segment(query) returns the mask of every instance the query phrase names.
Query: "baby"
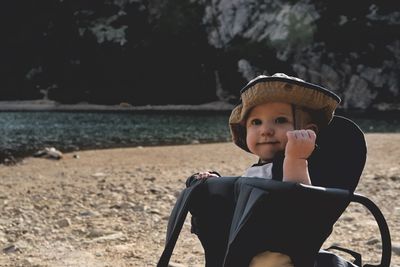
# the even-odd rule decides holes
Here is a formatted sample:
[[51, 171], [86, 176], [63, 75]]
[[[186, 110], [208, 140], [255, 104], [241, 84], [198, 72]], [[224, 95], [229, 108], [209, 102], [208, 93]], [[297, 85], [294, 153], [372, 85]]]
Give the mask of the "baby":
[[[281, 73], [270, 76], [261, 75], [250, 81], [241, 91], [241, 103], [234, 108], [229, 119], [229, 124], [232, 137], [235, 144], [244, 150], [258, 156], [259, 161], [244, 172], [243, 177], [254, 177], [294, 182], [310, 185], [312, 181], [308, 171], [308, 160], [315, 147], [316, 136], [319, 130], [329, 124], [336, 108], [340, 102], [340, 98], [332, 92], [324, 88]], [[291, 258], [284, 254], [267, 251], [254, 256], [249, 267], [272, 267], [293, 266]], [[220, 176], [217, 172], [208, 171], [195, 174], [191, 177], [201, 179]], [[282, 177], [276, 177], [275, 164], [278, 158], [283, 158], [282, 169]]]

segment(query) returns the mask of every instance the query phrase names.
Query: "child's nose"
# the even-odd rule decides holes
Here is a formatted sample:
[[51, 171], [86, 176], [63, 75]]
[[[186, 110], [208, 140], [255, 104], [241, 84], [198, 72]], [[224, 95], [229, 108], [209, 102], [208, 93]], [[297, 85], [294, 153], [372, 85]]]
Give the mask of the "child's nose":
[[269, 136], [274, 134], [274, 129], [272, 125], [266, 124], [262, 127], [262, 135], [267, 135]]

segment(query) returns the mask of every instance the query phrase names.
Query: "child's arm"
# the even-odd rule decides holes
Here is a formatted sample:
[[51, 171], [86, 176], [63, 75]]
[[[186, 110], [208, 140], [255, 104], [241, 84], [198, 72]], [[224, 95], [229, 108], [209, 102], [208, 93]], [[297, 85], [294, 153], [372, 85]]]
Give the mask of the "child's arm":
[[285, 151], [285, 158], [283, 164], [283, 181], [288, 181], [297, 182], [310, 185], [311, 182], [308, 171], [308, 164], [307, 159], [313, 151], [315, 146], [316, 135], [314, 131], [310, 130], [297, 130], [293, 131], [288, 131], [287, 134], [288, 140]]

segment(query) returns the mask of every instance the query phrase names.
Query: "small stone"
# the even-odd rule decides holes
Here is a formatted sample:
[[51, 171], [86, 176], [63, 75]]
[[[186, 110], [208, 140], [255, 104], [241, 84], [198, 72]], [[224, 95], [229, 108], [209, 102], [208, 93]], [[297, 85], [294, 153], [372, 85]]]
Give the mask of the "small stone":
[[19, 251], [19, 249], [16, 245], [12, 244], [11, 244], [9, 245], [8, 245], [2, 249], [3, 252], [7, 254], [8, 253], [13, 253]]
[[355, 221], [353, 220], [356, 218], [348, 216], [344, 216], [340, 219], [347, 222]]
[[400, 256], [400, 243], [392, 243], [392, 252], [396, 255]]
[[153, 182], [157, 179], [154, 177], [145, 177], [144, 179], [145, 181], [149, 181]]
[[368, 245], [374, 245], [380, 242], [380, 240], [376, 238], [374, 238], [369, 240], [365, 243]]
[[83, 211], [79, 212], [79, 215], [85, 217], [97, 216], [98, 214], [98, 213], [88, 210]]
[[27, 266], [25, 267], [30, 266], [35, 266], [34, 263], [33, 259], [27, 258], [28, 259], [24, 259], [22, 262], [22, 266]]
[[179, 263], [171, 262], [168, 264], [168, 267], [185, 267], [185, 265]]
[[148, 213], [154, 214], [161, 215], [161, 212], [157, 209], [152, 209], [148, 211], [150, 212]]
[[51, 159], [55, 159], [58, 160], [63, 158], [63, 154], [62, 152], [58, 150], [53, 147], [46, 147], [42, 150], [38, 151], [33, 154], [34, 157], [42, 157]]
[[106, 176], [107, 175], [101, 172], [97, 172], [97, 173], [92, 174], [92, 176], [98, 178]]
[[91, 229], [87, 235], [87, 237], [92, 238], [96, 238], [107, 235], [108, 233], [109, 235], [109, 233], [103, 230], [97, 229]]
[[124, 202], [124, 203], [115, 204], [109, 207], [112, 209], [132, 209], [136, 206], [132, 203], [128, 202]]
[[118, 233], [114, 233], [98, 237], [93, 239], [93, 242], [98, 242], [100, 243], [106, 241], [121, 240], [125, 240], [126, 238], [126, 236], [121, 232], [116, 232]]
[[69, 219], [67, 218], [63, 218], [65, 219], [62, 219], [56, 222], [56, 225], [61, 228], [67, 227], [71, 225], [71, 223]]

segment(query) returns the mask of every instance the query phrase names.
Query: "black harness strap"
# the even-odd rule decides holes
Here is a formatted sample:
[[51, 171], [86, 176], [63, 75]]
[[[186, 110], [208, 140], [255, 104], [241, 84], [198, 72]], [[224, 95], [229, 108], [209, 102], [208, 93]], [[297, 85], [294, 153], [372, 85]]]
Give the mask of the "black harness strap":
[[196, 189], [201, 184], [206, 180], [204, 179], [199, 179], [191, 186], [183, 190], [178, 198], [174, 207], [171, 214], [168, 224], [167, 230], [166, 245], [157, 265], [157, 267], [168, 267], [169, 262], [174, 248], [189, 210], [191, 198]]

